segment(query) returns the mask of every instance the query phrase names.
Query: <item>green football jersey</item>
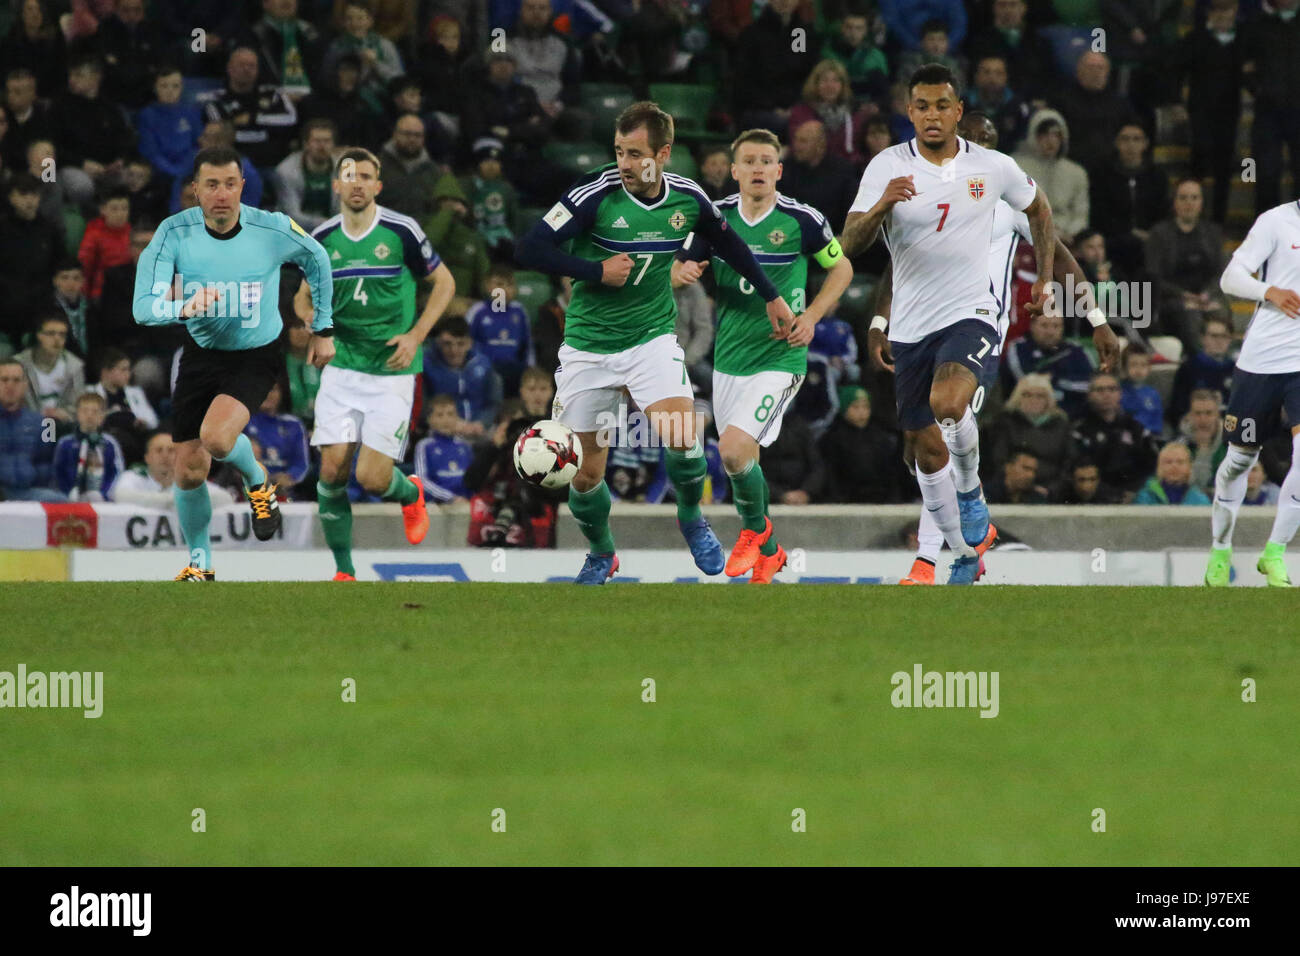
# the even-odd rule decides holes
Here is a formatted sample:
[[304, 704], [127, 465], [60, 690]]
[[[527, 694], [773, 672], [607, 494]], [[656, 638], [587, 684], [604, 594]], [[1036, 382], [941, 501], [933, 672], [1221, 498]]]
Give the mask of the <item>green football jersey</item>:
[[[809, 256], [813, 256], [827, 269], [843, 257], [829, 223], [818, 210], [777, 193], [771, 209], [753, 223], [746, 221], [740, 210], [740, 195], [734, 194], [716, 203], [726, 222], [749, 247], [796, 316], [807, 308], [806, 289]], [[807, 367], [807, 347], [792, 348], [785, 341], [771, 338], [772, 327], [766, 311], [766, 303], [747, 280], [711, 250], [707, 241], [695, 234], [680, 257], [691, 260], [710, 259], [717, 286], [715, 298], [718, 320], [714, 361], [715, 371], [741, 377], [764, 371], [781, 371], [803, 374]]]
[[633, 258], [633, 266], [625, 284], [619, 288], [584, 279], [576, 280], [565, 316], [564, 340], [574, 349], [605, 354], [620, 352], [674, 331], [677, 312], [670, 281], [672, 259], [705, 216], [719, 221], [719, 214], [701, 188], [690, 179], [665, 171], [660, 198], [648, 205], [625, 191], [615, 163], [591, 171], [548, 212], [544, 220], [557, 234], [570, 235], [569, 253], [596, 263], [622, 251]]
[[409, 367], [395, 370], [384, 367], [395, 346], [385, 344], [392, 337], [409, 331], [415, 324], [417, 280], [430, 276], [442, 261], [415, 220], [378, 205], [371, 226], [358, 238], [346, 234], [341, 214], [322, 223], [311, 235], [324, 247], [331, 263], [334, 286], [334, 335], [336, 351], [332, 366], [378, 375], [420, 373], [424, 356], [418, 349]]

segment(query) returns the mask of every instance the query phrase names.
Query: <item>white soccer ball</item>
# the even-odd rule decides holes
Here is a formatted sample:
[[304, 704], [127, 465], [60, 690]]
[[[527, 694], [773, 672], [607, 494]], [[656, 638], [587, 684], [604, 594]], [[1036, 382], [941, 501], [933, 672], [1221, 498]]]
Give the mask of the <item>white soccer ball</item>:
[[554, 420], [541, 420], [522, 432], [517, 439], [514, 450], [514, 463], [518, 474], [525, 480], [548, 489], [567, 487], [580, 468], [582, 463], [582, 447], [578, 436], [568, 427]]

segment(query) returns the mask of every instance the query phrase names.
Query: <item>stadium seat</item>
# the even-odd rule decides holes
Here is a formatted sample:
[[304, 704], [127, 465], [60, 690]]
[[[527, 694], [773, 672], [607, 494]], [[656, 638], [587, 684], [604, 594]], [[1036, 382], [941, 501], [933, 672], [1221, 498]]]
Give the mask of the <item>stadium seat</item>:
[[62, 217], [65, 233], [65, 250], [69, 256], [76, 258], [86, 227], [86, 221], [76, 209], [70, 206], [63, 208]]
[[549, 209], [545, 207], [538, 207], [522, 206], [517, 209], [516, 221], [514, 225], [516, 236], [521, 236], [531, 228], [535, 222], [544, 216]]
[[574, 143], [552, 142], [543, 147], [543, 156], [563, 167], [568, 174], [575, 178], [593, 169], [611, 161], [610, 147], [605, 143]]
[[516, 293], [516, 300], [523, 306], [531, 321], [535, 322], [541, 306], [553, 296], [550, 276], [544, 273], [532, 271], [520, 271], [515, 273]]
[[708, 117], [715, 98], [715, 89], [711, 86], [684, 84], [650, 84], [649, 89], [650, 98], [673, 117], [678, 139], [696, 141], [706, 138], [716, 138], [717, 133], [710, 133], [707, 128]]
[[678, 143], [673, 146], [669, 163], [665, 166], [666, 170], [688, 178], [694, 179], [698, 178], [699, 167], [689, 147], [684, 143]]
[[1046, 40], [1051, 48], [1056, 69], [1067, 78], [1074, 77], [1077, 60], [1085, 52], [1089, 50], [1092, 42], [1092, 32], [1090, 27], [1078, 26], [1058, 25], [1040, 28], [1040, 36]]
[[1079, 27], [1089, 27], [1100, 24], [1102, 16], [1100, 0], [1053, 0], [1052, 6], [1063, 24]]
[[855, 275], [849, 286], [844, 292], [836, 309], [836, 315], [849, 322], [856, 317], [870, 316], [874, 308], [876, 277], [864, 275]]
[[582, 88], [580, 104], [583, 109], [590, 113], [593, 119], [592, 136], [612, 135], [614, 122], [623, 109], [635, 101], [635, 97], [627, 87], [615, 84], [584, 84]]

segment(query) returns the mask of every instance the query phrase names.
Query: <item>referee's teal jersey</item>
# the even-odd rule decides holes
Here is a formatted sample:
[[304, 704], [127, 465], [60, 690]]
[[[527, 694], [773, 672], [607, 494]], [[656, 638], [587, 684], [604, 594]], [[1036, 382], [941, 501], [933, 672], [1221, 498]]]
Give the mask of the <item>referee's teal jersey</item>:
[[166, 218], [138, 260], [132, 314], [139, 325], [178, 324], [181, 307], [205, 286], [215, 286], [220, 298], [205, 314], [183, 321], [196, 343], [206, 348], [232, 351], [253, 349], [273, 342], [283, 329], [278, 305], [281, 264], [292, 263], [301, 268], [311, 288], [314, 309], [313, 332], [332, 327], [333, 295], [331, 265], [323, 247], [283, 213], [267, 211], [240, 204], [238, 227], [221, 237], [207, 229], [201, 208], [196, 206]]

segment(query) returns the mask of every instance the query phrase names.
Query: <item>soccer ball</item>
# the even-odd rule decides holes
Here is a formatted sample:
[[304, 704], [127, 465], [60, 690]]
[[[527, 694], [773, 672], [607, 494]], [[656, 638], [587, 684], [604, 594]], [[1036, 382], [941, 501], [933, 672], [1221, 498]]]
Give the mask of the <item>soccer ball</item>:
[[524, 480], [548, 489], [567, 487], [580, 468], [582, 463], [582, 449], [580, 440], [570, 428], [554, 420], [541, 420], [522, 432], [517, 439], [514, 450], [514, 462], [517, 472]]

